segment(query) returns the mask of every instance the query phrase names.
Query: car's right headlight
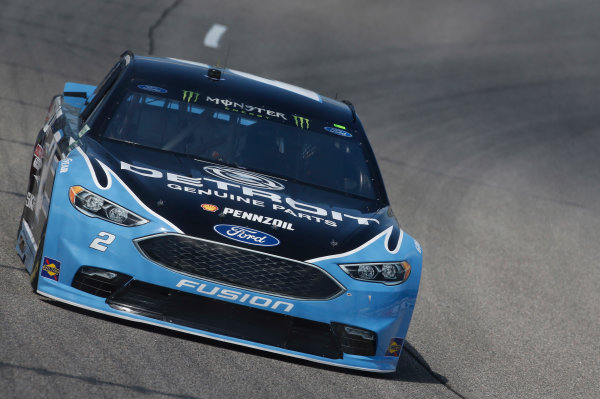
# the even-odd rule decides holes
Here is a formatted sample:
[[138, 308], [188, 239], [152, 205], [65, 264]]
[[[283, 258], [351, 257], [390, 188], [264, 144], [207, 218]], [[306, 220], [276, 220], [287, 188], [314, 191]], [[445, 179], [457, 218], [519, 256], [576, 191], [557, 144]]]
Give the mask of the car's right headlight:
[[390, 285], [402, 283], [407, 280], [410, 274], [411, 270], [410, 264], [404, 260], [399, 262], [362, 263], [358, 264], [340, 264], [339, 266], [352, 278], [363, 281], [376, 282], [384, 283]]
[[137, 226], [147, 223], [149, 221], [122, 207], [80, 186], [72, 186], [69, 190], [69, 199], [72, 204], [77, 210], [90, 217], [96, 217], [119, 225], [128, 227]]

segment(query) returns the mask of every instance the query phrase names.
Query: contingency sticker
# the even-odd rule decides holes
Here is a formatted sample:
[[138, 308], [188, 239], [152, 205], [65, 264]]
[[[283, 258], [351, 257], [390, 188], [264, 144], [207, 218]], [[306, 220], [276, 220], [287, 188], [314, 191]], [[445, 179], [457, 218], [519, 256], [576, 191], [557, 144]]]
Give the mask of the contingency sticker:
[[33, 167], [37, 170], [41, 169], [42, 165], [42, 161], [44, 157], [45, 152], [42, 146], [38, 144], [35, 149], [34, 154]]
[[385, 356], [399, 357], [402, 349], [403, 343], [403, 339], [401, 338], [392, 338], [390, 342], [389, 346], [385, 354]]
[[213, 213], [219, 210], [219, 207], [213, 204], [202, 203], [201, 206], [202, 209], [209, 212], [213, 212]]
[[46, 278], [56, 281], [58, 281], [60, 272], [60, 267], [61, 263], [58, 261], [48, 257], [44, 257], [41, 275]]

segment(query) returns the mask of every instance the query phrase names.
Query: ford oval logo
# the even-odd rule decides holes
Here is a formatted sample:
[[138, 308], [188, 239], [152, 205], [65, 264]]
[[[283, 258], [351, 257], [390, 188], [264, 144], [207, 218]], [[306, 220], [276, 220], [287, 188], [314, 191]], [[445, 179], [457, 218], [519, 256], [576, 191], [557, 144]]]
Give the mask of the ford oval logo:
[[352, 134], [344, 130], [338, 128], [332, 127], [326, 126], [328, 127], [324, 127], [325, 130], [329, 132], [340, 136], [347, 137], [352, 137]]
[[214, 226], [214, 230], [220, 235], [232, 240], [252, 245], [263, 246], [274, 246], [279, 245], [280, 241], [276, 238], [266, 233], [245, 227], [233, 225], [221, 224]]
[[156, 86], [146, 85], [138, 85], [137, 87], [143, 90], [149, 91], [151, 92], [164, 94], [168, 92], [167, 90]]

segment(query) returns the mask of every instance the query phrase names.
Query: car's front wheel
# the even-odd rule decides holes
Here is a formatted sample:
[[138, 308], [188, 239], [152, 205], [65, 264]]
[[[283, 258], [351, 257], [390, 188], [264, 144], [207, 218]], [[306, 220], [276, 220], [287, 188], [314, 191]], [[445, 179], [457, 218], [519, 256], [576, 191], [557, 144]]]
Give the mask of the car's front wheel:
[[45, 240], [45, 236], [47, 225], [46, 223], [42, 232], [41, 238], [34, 258], [32, 272], [31, 270], [30, 279], [31, 285], [34, 291], [37, 292], [38, 281], [39, 281], [40, 268], [42, 260], [43, 249]]

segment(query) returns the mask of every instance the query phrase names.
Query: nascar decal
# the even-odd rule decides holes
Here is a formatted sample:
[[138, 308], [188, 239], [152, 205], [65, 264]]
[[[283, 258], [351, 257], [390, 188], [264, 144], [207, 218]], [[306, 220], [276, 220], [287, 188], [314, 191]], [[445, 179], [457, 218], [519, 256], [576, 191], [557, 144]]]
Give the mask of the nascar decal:
[[222, 224], [214, 226], [215, 232], [229, 239], [252, 245], [263, 246], [274, 246], [279, 245], [280, 241], [275, 237], [263, 232], [245, 227], [233, 225]]
[[33, 168], [37, 170], [41, 169], [42, 165], [42, 162], [45, 154], [45, 150], [43, 148], [40, 144], [38, 144], [35, 149], [34, 153]]
[[55, 281], [59, 280], [60, 271], [60, 267], [61, 263], [58, 261], [48, 257], [44, 257], [42, 267], [41, 276]]
[[230, 208], [224, 208], [222, 215], [231, 215], [234, 217], [242, 219], [256, 222], [272, 226], [289, 230], [294, 231], [292, 223], [287, 222], [277, 219], [239, 210], [235, 210]]
[[272, 190], [282, 190], [286, 188], [283, 185], [276, 181], [264, 175], [253, 172], [222, 166], [205, 166], [204, 171], [216, 177], [253, 187]]
[[402, 349], [403, 343], [403, 339], [401, 338], [392, 338], [385, 354], [385, 356], [398, 357], [399, 357]]
[[[283, 212], [295, 217], [313, 221], [337, 228], [337, 223], [349, 219], [353, 220], [360, 225], [379, 224], [379, 220], [373, 218], [361, 217], [335, 211], [330, 211], [314, 205], [304, 203], [291, 198], [267, 191], [244, 185], [231, 183], [206, 177], [188, 177], [166, 172], [167, 188], [201, 196], [212, 196], [233, 201], [240, 202], [263, 208], [268, 206], [275, 210]], [[121, 169], [150, 178], [161, 179], [165, 177], [163, 172], [145, 167], [137, 166], [121, 161]]]

